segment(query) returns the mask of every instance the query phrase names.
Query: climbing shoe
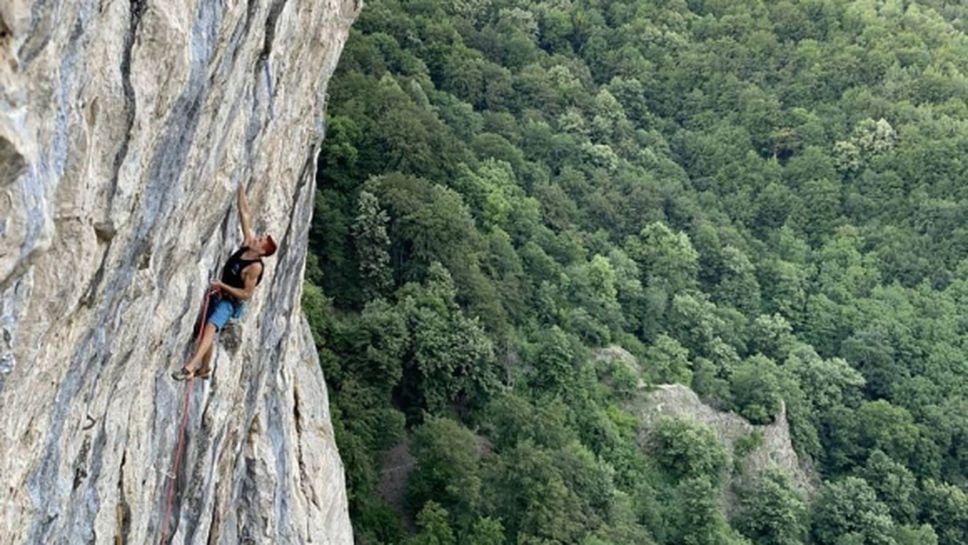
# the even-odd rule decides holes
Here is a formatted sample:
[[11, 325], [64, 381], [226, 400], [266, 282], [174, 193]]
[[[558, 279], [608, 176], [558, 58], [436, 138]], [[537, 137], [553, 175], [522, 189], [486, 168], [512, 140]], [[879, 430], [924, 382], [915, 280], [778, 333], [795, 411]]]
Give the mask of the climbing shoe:
[[175, 372], [171, 375], [175, 380], [182, 381], [194, 378], [195, 373], [193, 372], [184, 367], [179, 370]]

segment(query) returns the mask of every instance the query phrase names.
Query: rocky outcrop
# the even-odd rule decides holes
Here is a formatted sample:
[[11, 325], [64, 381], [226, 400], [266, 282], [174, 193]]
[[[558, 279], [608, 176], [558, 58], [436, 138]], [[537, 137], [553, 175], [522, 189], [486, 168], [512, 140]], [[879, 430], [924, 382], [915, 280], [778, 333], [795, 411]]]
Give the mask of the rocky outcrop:
[[[784, 406], [770, 425], [755, 426], [736, 414], [718, 410], [702, 402], [693, 390], [680, 384], [657, 385], [652, 391], [642, 391], [633, 404], [634, 410], [643, 423], [639, 440], [647, 449], [650, 441], [650, 430], [654, 429], [657, 420], [664, 417], [681, 418], [701, 423], [711, 428], [722, 444], [732, 467], [736, 461], [746, 476], [758, 474], [769, 468], [776, 468], [787, 474], [796, 488], [806, 496], [811, 496], [818, 485], [818, 478], [807, 460], [802, 460], [793, 448]], [[748, 452], [737, 452], [737, 443], [742, 440], [749, 440], [757, 433], [762, 439], [751, 444], [754, 448]]]
[[158, 543], [186, 386], [168, 377], [189, 355], [194, 318], [210, 279], [240, 240], [234, 193], [240, 183], [248, 187], [259, 229], [272, 233], [281, 244], [241, 322], [241, 344], [218, 352], [214, 379], [191, 386], [185, 453], [172, 502], [171, 543], [352, 543], [342, 470], [330, 425], [325, 386], [299, 302], [314, 191], [315, 159], [324, 131], [324, 91], [358, 8], [357, 0], [102, 1], [86, 0], [9, 0], [0, 4], [0, 413], [0, 544]]

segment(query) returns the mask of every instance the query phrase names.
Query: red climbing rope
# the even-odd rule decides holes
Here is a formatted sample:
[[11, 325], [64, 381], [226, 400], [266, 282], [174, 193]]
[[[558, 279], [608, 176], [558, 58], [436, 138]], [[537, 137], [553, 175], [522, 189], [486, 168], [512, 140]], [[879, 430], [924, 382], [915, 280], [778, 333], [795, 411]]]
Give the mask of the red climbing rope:
[[[165, 545], [169, 536], [169, 523], [172, 513], [175, 486], [184, 448], [184, 442], [189, 413], [191, 395], [194, 378], [194, 374], [186, 383], [185, 395], [182, 410], [182, 417], [180, 423], [174, 458], [169, 476], [165, 513], [162, 522], [162, 528], [160, 544]], [[200, 345], [205, 326], [210, 298], [217, 291], [214, 287], [208, 291], [204, 300], [199, 320], [199, 328], [197, 336], [196, 351]]]

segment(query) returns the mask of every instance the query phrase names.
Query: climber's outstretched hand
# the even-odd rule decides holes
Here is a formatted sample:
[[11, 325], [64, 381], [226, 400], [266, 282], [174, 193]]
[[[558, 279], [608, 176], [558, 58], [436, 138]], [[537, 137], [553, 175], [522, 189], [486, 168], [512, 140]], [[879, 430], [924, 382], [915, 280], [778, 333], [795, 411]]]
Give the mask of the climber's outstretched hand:
[[247, 199], [244, 184], [240, 183], [239, 185], [237, 201], [240, 217], [240, 221], [243, 232], [244, 240], [244, 245], [251, 246], [255, 239], [251, 224], [251, 213]]

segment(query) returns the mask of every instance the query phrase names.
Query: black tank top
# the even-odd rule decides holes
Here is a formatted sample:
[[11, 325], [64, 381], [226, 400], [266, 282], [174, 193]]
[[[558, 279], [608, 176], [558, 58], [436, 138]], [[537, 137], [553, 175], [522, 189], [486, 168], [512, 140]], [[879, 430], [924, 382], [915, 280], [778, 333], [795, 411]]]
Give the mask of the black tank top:
[[[223, 268], [221, 277], [221, 281], [230, 286], [240, 289], [245, 289], [244, 281], [242, 277], [242, 271], [247, 267], [253, 263], [263, 264], [261, 258], [257, 259], [244, 259], [240, 256], [249, 248], [247, 246], [243, 246], [230, 257]], [[264, 264], [257, 279], [257, 285], [260, 283], [264, 272]]]

